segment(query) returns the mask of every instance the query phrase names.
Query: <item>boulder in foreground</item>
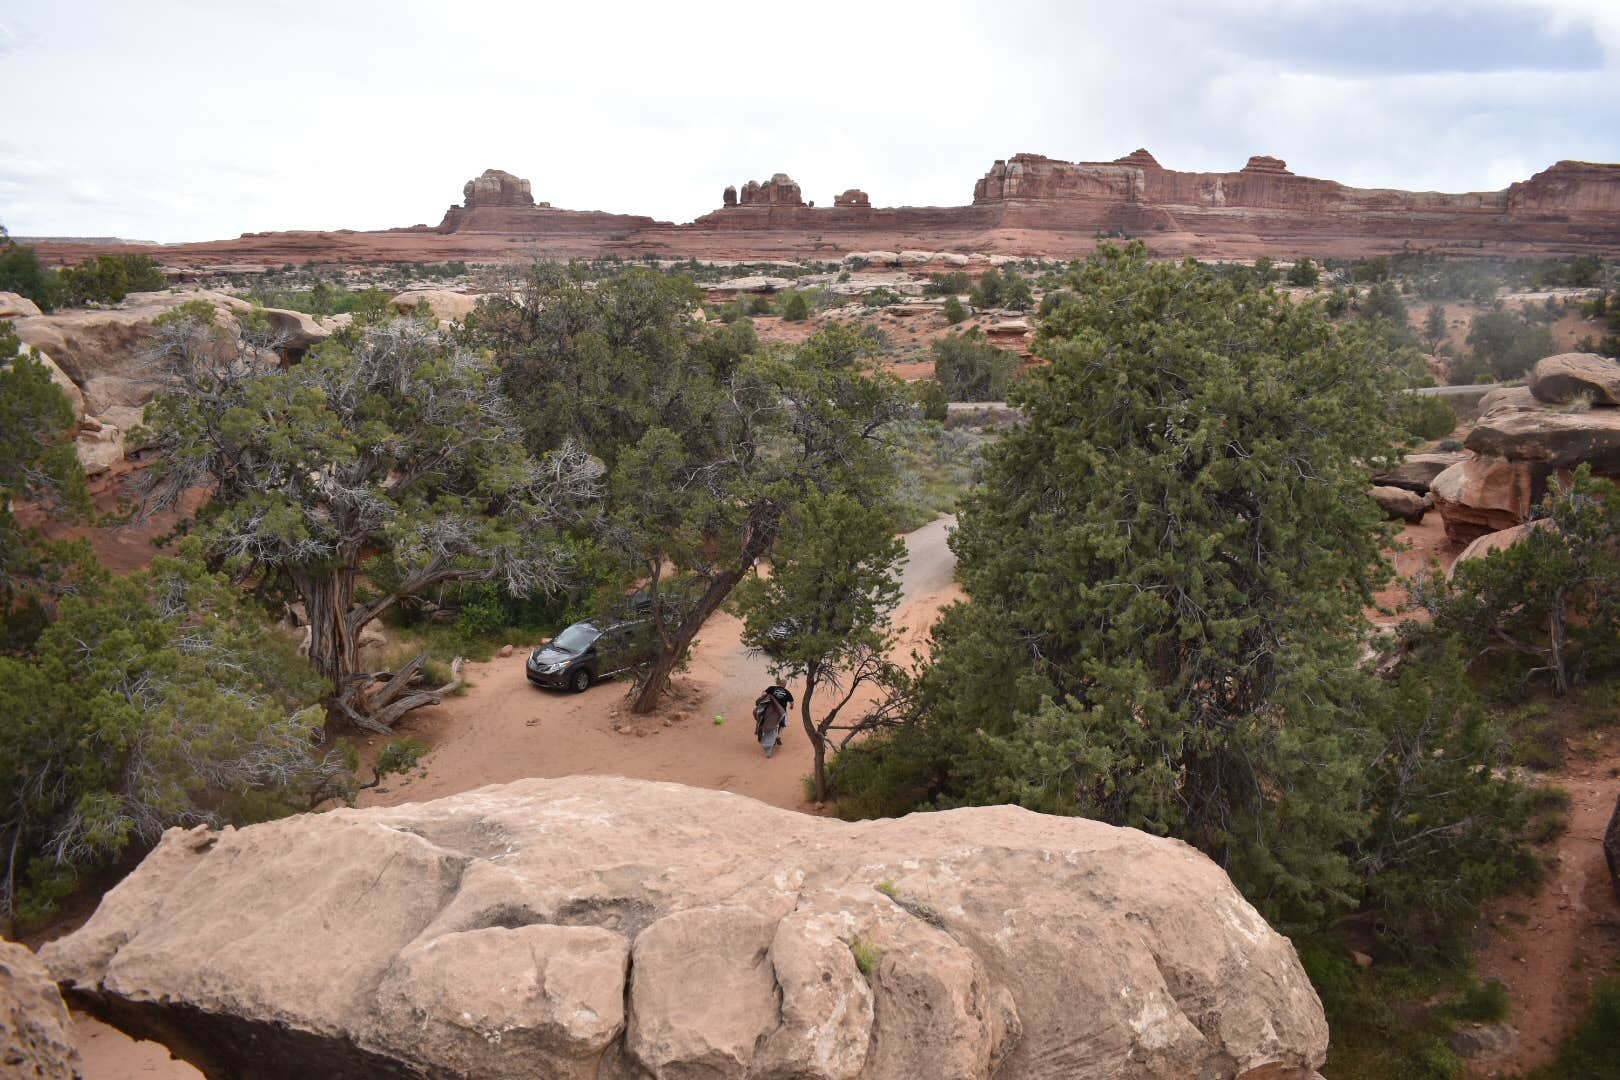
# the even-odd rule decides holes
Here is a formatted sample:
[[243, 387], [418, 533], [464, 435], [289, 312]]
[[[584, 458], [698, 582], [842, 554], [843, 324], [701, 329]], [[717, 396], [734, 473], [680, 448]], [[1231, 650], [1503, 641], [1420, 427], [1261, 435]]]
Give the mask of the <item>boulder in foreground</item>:
[[606, 777], [521, 781], [420, 804], [305, 815], [234, 831], [173, 830], [77, 933], [49, 945], [41, 955], [76, 998], [133, 1033], [159, 1037], [213, 1076], [677, 1078], [1112, 1077], [1310, 1077], [1326, 1056], [1327, 1030], [1320, 1005], [1289, 943], [1260, 918], [1216, 865], [1185, 844], [1095, 822], [990, 806], [852, 824], [784, 811], [727, 793]]
[[79, 1058], [74, 1046], [72, 1021], [55, 984], [41, 962], [24, 946], [0, 939], [0, 1076], [33, 1080], [71, 1080], [79, 1076]]

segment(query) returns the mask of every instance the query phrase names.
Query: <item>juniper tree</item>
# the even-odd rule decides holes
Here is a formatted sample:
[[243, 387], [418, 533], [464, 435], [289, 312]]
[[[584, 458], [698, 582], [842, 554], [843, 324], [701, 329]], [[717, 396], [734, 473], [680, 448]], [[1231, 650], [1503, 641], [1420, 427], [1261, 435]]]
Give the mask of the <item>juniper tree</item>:
[[1346, 895], [1355, 882], [1341, 845], [1365, 825], [1357, 800], [1369, 684], [1357, 667], [1366, 607], [1389, 571], [1381, 550], [1386, 538], [1357, 462], [1379, 461], [1395, 440], [1389, 424], [1391, 396], [1414, 379], [1409, 356], [1389, 349], [1373, 326], [1330, 324], [1318, 309], [1191, 264], [1152, 264], [1134, 243], [1123, 249], [1107, 245], [1069, 277], [1070, 298], [1042, 322], [1034, 350], [1046, 359], [1008, 392], [1025, 417], [986, 453], [982, 484], [965, 499], [953, 545], [968, 602], [948, 610], [934, 631], [933, 664], [922, 676], [920, 720], [840, 755], [875, 784], [887, 806], [1011, 801], [1045, 811], [1080, 814], [1186, 838], [1224, 863], [1252, 896], [1274, 910]]
[[358, 653], [360, 631], [396, 603], [447, 583], [494, 581], [516, 596], [549, 590], [561, 584], [567, 559], [556, 528], [594, 496], [602, 466], [566, 440], [544, 458], [528, 456], [490, 360], [407, 318], [369, 327], [352, 348], [329, 342], [284, 371], [273, 353], [245, 336], [221, 340], [223, 332], [190, 317], [161, 327], [155, 355], [166, 371], [171, 391], [147, 409], [154, 442], [163, 451], [146, 498], [149, 509], [175, 506], [184, 491], [206, 486], [212, 494], [199, 524], [213, 554], [242, 575], [284, 581], [302, 601], [310, 625], [309, 662], [330, 683], [329, 718], [384, 732], [406, 711], [437, 702], [444, 691], [411, 686], [424, 657], [394, 674], [361, 670]]
[[[789, 512], [771, 559], [770, 575], [747, 580], [739, 590], [739, 605], [745, 616], [744, 643], [769, 655], [774, 675], [804, 681], [799, 700], [802, 722], [814, 754], [813, 772], [816, 801], [827, 799], [826, 752], [830, 734], [841, 727], [837, 722], [861, 686], [883, 680], [889, 666], [886, 657], [893, 640], [888, 618], [900, 595], [896, 573], [905, 546], [894, 534], [884, 506], [840, 492], [811, 495]], [[818, 716], [815, 705], [817, 691], [824, 688], [837, 696]], [[852, 732], [861, 725], [846, 721], [841, 730]]]

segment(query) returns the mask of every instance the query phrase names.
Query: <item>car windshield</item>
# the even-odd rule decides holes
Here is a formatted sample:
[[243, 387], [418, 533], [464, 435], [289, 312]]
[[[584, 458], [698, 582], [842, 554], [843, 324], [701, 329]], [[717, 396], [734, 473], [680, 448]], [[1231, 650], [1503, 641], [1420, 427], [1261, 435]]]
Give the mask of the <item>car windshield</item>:
[[573, 653], [582, 652], [593, 644], [600, 633], [595, 627], [587, 623], [580, 623], [569, 626], [552, 641], [553, 646], [564, 651]]

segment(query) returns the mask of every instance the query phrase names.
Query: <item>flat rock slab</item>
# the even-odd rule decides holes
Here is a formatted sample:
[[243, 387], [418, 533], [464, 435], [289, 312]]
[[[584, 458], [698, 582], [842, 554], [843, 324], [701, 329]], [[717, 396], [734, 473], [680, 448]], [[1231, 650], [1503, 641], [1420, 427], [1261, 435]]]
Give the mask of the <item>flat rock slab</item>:
[[1185, 844], [1091, 821], [992, 806], [852, 824], [785, 811], [728, 793], [612, 778], [515, 781], [423, 804], [304, 815], [233, 831], [172, 830], [81, 930], [46, 947], [41, 956], [75, 999], [137, 1034], [159, 1037], [211, 1076], [369, 1076], [625, 1078], [1160, 1077], [1311, 1077], [1326, 1055], [1327, 1030], [1320, 1005], [1291, 947], [1242, 898], [1219, 867]]

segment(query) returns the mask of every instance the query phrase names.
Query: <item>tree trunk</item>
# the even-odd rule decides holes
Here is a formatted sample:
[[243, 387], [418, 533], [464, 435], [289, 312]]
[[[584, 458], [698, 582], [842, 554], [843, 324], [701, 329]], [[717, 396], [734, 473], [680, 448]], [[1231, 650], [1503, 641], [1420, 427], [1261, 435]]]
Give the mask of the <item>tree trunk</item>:
[[358, 668], [357, 636], [351, 629], [348, 618], [352, 604], [352, 586], [346, 573], [339, 571], [320, 575], [293, 574], [293, 582], [303, 601], [310, 630], [309, 661], [313, 669], [331, 683], [334, 695], [341, 692], [347, 680]]
[[675, 669], [682, 661], [703, 624], [724, 602], [734, 588], [752, 568], [756, 560], [768, 550], [775, 536], [778, 514], [772, 506], [752, 514], [747, 537], [736, 563], [713, 578], [696, 603], [677, 628], [671, 643], [663, 643], [650, 671], [641, 686], [631, 707], [633, 714], [646, 714], [656, 708]]
[[827, 790], [825, 770], [825, 734], [812, 719], [811, 704], [819, 674], [818, 665], [812, 664], [807, 667], [805, 686], [801, 702], [801, 715], [804, 728], [812, 746], [814, 757], [815, 802], [820, 803], [826, 802]]
[[1549, 663], [1554, 681], [1555, 693], [1560, 696], [1567, 694], [1569, 687], [1566, 653], [1567, 631], [1565, 612], [1565, 590], [1559, 587], [1554, 593], [1549, 613], [1550, 658]]

